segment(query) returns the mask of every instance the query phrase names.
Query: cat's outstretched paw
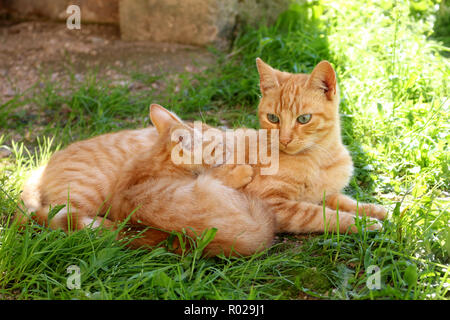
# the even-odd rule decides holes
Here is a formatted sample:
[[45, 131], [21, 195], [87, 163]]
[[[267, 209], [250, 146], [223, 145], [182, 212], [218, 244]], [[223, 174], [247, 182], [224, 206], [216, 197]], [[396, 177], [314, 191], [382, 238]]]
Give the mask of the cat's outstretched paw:
[[382, 225], [380, 221], [376, 219], [372, 218], [367, 218], [369, 219], [371, 219], [366, 222], [366, 224], [369, 230], [380, 230], [382, 229]]
[[384, 220], [385, 219], [387, 214], [387, 210], [383, 207], [378, 205], [366, 203], [359, 205], [359, 211], [367, 216], [376, 218], [380, 220]]
[[[382, 224], [378, 219], [367, 217], [366, 219], [366, 223], [365, 225], [368, 230], [377, 231], [382, 229]], [[354, 233], [358, 233], [360, 231], [356, 225], [357, 224], [352, 224], [350, 230], [350, 232]]]
[[226, 185], [227, 185], [233, 188], [238, 189], [243, 187], [250, 183], [252, 181], [253, 177], [254, 170], [253, 169], [250, 165], [238, 165], [230, 172], [228, 177], [227, 178]]

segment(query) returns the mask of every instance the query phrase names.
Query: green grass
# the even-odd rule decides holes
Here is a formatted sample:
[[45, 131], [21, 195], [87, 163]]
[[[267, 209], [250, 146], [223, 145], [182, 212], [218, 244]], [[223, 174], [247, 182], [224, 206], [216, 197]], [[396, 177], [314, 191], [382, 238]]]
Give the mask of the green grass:
[[[218, 63], [201, 74], [181, 74], [176, 81], [166, 81], [165, 92], [130, 92], [127, 88], [100, 81], [93, 75], [81, 83], [73, 81], [73, 91], [65, 92], [49, 80], [0, 106], [0, 144], [10, 147], [12, 156], [0, 160], [0, 297], [15, 299], [301, 299], [305, 297], [335, 299], [449, 299], [450, 274], [449, 152], [449, 60], [443, 56], [450, 50], [431, 38], [433, 34], [433, 1], [397, 1], [395, 6], [389, 1], [348, 1], [344, 4], [329, 1], [294, 4], [273, 26], [241, 29], [230, 53], [217, 53]], [[142, 127], [148, 124], [148, 106], [153, 101], [169, 107], [186, 119], [201, 119], [213, 125], [257, 127], [256, 107], [259, 99], [258, 76], [254, 60], [258, 56], [276, 68], [293, 72], [310, 72], [317, 62], [327, 58], [336, 68], [342, 97], [341, 110], [344, 141], [351, 152], [355, 163], [355, 174], [346, 192], [362, 201], [377, 201], [389, 208], [389, 217], [382, 232], [363, 232], [353, 235], [280, 235], [279, 242], [267, 251], [248, 258], [230, 258], [222, 256], [212, 259], [199, 258], [203, 239], [192, 240], [200, 247], [180, 256], [170, 253], [163, 247], [153, 251], [129, 250], [114, 239], [114, 233], [84, 230], [67, 234], [32, 225], [20, 232], [10, 222], [21, 187], [29, 170], [46, 161], [55, 150], [73, 141], [116, 130]], [[66, 285], [70, 264], [81, 268], [81, 290], [69, 290]], [[372, 274], [366, 271], [375, 264], [381, 271], [381, 289], [369, 290], [366, 284]], [[134, 78], [149, 82], [162, 80], [135, 73]]]

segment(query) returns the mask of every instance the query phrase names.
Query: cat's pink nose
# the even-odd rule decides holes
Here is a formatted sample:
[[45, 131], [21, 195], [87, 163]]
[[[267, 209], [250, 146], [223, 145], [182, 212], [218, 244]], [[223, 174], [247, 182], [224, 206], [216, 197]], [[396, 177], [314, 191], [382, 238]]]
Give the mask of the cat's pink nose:
[[284, 145], [285, 146], [286, 146], [292, 141], [292, 137], [280, 137], [279, 142], [280, 140], [280, 143]]

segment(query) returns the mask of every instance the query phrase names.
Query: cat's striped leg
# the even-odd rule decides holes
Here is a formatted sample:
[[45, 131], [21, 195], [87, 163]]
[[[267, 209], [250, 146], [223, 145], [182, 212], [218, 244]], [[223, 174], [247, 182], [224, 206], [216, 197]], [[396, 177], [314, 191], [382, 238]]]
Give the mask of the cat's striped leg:
[[[226, 255], [230, 254], [249, 255], [262, 250], [271, 245], [274, 235], [274, 218], [268, 207], [262, 202], [224, 185], [222, 181], [216, 179], [207, 174], [200, 174], [195, 180], [181, 181], [177, 183], [173, 181], [159, 193], [157, 197], [149, 197], [147, 201], [139, 201], [140, 207], [133, 216], [136, 221], [140, 221], [141, 225], [171, 232], [185, 233], [194, 240], [206, 230], [213, 228], [218, 229], [214, 237], [204, 250], [203, 255], [213, 256], [222, 252]], [[143, 238], [134, 242], [152, 245], [161, 240], [161, 234], [152, 230], [146, 232]], [[149, 190], [150, 184], [146, 184], [145, 191]]]
[[[353, 214], [339, 210], [338, 214], [335, 210], [311, 203], [295, 201], [282, 198], [277, 199], [271, 199], [268, 201], [276, 215], [277, 227], [278, 232], [304, 233], [315, 232], [325, 232], [325, 230], [343, 233], [347, 232], [358, 232], [355, 222], [355, 217]], [[371, 230], [377, 230], [381, 229], [381, 225], [375, 218], [368, 222], [368, 228]]]
[[360, 203], [356, 201], [350, 197], [343, 194], [334, 194], [326, 197], [326, 206], [334, 210], [338, 209], [355, 214], [364, 215], [382, 220], [386, 218], [387, 213], [386, 209], [378, 205], [367, 203]]

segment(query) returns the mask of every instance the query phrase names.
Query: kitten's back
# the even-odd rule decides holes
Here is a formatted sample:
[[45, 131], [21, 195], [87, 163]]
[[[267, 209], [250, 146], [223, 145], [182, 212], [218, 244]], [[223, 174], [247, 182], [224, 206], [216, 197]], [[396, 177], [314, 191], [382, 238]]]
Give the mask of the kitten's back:
[[[114, 133], [106, 134], [82, 141], [76, 142], [57, 152], [53, 155], [47, 165], [37, 169], [26, 182], [21, 196], [27, 211], [31, 212], [35, 211], [38, 222], [43, 224], [47, 223], [48, 205], [67, 204], [69, 198], [73, 210], [81, 211], [85, 214], [95, 212], [103, 205], [107, 203], [108, 199], [112, 192], [121, 171], [127, 163], [136, 157], [149, 151], [157, 137], [157, 133], [154, 127], [136, 130], [126, 130]], [[63, 220], [66, 212], [62, 210], [61, 215], [55, 217], [53, 222], [56, 227], [59, 223], [59, 219]], [[71, 189], [77, 191], [71, 193]]]

